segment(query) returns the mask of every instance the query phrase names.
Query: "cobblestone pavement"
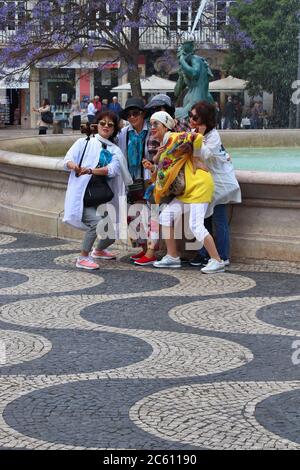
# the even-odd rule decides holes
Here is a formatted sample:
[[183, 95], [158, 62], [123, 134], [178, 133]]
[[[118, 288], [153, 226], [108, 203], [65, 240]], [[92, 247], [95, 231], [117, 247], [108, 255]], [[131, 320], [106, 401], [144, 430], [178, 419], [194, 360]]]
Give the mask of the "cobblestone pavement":
[[18, 232], [1, 230], [0, 235], [0, 449], [191, 449], [300, 449], [300, 270], [298, 264], [277, 263], [233, 264], [227, 272], [213, 276], [201, 274], [199, 269], [185, 267], [180, 270], [157, 270], [132, 265], [127, 254], [119, 252], [117, 261], [102, 261], [98, 272], [83, 272], [75, 268], [74, 261], [79, 247], [77, 243]]

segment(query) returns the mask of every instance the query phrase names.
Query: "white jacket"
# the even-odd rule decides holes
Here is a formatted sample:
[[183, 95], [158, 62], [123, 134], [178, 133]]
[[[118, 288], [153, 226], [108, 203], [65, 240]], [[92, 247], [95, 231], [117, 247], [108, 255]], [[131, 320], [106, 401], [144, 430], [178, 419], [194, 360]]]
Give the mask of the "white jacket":
[[[88, 143], [81, 167], [95, 168], [99, 161], [100, 152], [102, 148], [102, 142], [106, 144], [108, 149], [112, 155], [112, 161], [108, 166], [108, 183], [114, 193], [114, 197], [110, 202], [115, 208], [117, 218], [116, 223], [119, 224], [119, 201], [126, 196], [125, 188], [133, 183], [127, 168], [127, 163], [120, 149], [110, 141], [97, 135], [92, 137]], [[87, 230], [88, 227], [82, 222], [83, 208], [83, 202], [85, 191], [91, 177], [91, 175], [85, 175], [78, 177], [75, 176], [75, 172], [71, 171], [69, 178], [65, 200], [64, 215], [63, 222], [64, 222], [78, 229]], [[70, 161], [79, 164], [86, 144], [87, 138], [79, 138], [72, 146], [67, 153], [64, 159], [64, 168], [69, 171], [66, 164]]]
[[228, 161], [228, 154], [222, 144], [220, 136], [216, 129], [213, 129], [205, 135], [201, 149], [201, 156], [213, 177], [215, 185], [215, 190], [212, 202], [209, 205], [205, 217], [212, 215], [214, 207], [220, 204], [237, 203], [241, 203], [241, 193], [239, 184], [236, 178], [233, 165], [231, 161]]

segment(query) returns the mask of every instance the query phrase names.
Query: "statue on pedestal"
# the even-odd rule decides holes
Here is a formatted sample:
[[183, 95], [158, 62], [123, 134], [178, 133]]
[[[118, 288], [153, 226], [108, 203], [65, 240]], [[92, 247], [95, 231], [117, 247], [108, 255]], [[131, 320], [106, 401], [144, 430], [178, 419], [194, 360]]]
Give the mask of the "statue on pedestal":
[[203, 100], [213, 103], [214, 101], [208, 90], [209, 84], [209, 77], [213, 77], [210, 67], [205, 59], [195, 54], [193, 41], [186, 41], [180, 46], [179, 46], [177, 54], [180, 66], [179, 71], [179, 77], [174, 92], [176, 101], [185, 91], [186, 93], [183, 100], [183, 106], [176, 109], [175, 117], [179, 119], [184, 119], [188, 117], [188, 114], [194, 104], [202, 100]]

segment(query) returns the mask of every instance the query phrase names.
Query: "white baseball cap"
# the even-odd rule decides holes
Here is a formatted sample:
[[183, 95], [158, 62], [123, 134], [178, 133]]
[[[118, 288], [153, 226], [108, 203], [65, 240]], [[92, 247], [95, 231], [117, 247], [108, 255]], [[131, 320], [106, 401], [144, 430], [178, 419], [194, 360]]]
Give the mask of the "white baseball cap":
[[157, 121], [161, 122], [164, 126], [171, 130], [175, 127], [175, 122], [174, 120], [167, 112], [163, 111], [158, 111], [151, 115], [150, 120], [151, 121]]

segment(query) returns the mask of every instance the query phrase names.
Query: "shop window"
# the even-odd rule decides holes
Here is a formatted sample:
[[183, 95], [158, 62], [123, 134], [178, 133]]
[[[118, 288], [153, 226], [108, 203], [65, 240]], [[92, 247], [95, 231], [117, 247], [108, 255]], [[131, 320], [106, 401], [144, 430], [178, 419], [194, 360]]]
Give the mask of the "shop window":
[[18, 21], [18, 16], [19, 6], [22, 8], [26, 2], [6, 1], [1, 1], [0, 4], [0, 9], [4, 8], [5, 7], [7, 8], [6, 13], [4, 18], [0, 18], [0, 29], [3, 31], [7, 30], [9, 31], [13, 31], [16, 29]]
[[227, 23], [228, 25], [229, 18], [229, 14], [230, 6], [235, 3], [237, 2], [235, 1], [216, 1], [216, 20], [217, 30], [221, 30]]
[[169, 17], [169, 23], [170, 31], [177, 32], [190, 31], [192, 27], [198, 11], [200, 4], [199, 0], [194, 0], [179, 9], [175, 12], [172, 12]]

